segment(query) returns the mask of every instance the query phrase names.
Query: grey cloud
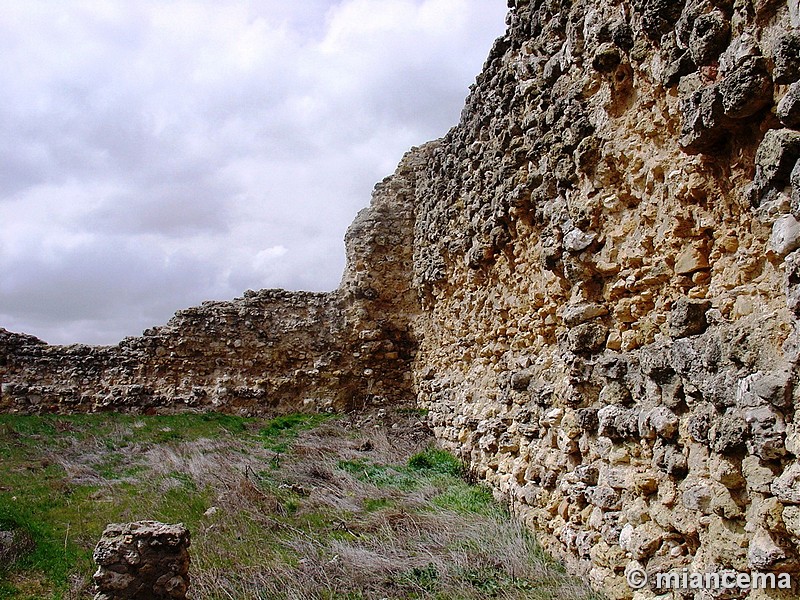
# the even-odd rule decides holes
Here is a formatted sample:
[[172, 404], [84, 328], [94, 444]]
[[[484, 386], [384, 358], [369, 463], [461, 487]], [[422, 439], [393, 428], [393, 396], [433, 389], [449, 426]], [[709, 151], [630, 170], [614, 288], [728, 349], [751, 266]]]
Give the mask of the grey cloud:
[[0, 124], [5, 132], [0, 144], [0, 326], [32, 333], [53, 342], [111, 342], [167, 320], [175, 310], [209, 299], [232, 298], [249, 288], [330, 289], [338, 285], [344, 261], [343, 235], [357, 211], [368, 203], [373, 185], [392, 171], [407, 148], [441, 135], [457, 121], [463, 100], [495, 36], [503, 31], [504, 0], [265, 0], [261, 2], [107, 2], [98, 11], [72, 4], [30, 0], [6, 6], [0, 28]]

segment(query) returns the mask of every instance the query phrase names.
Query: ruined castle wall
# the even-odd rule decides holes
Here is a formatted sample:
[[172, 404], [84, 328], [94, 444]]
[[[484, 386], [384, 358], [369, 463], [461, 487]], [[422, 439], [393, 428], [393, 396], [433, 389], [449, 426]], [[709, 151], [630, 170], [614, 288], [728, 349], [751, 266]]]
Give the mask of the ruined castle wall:
[[241, 298], [224, 302], [205, 302], [201, 306], [180, 311], [165, 325], [149, 329], [140, 337], [127, 338], [114, 346], [51, 346], [33, 337], [0, 330], [0, 410], [28, 412], [88, 412], [97, 410], [167, 412], [186, 410], [215, 410], [248, 414], [302, 410], [347, 410], [373, 404], [414, 402], [410, 365], [416, 349], [410, 335], [409, 316], [417, 311], [417, 296], [411, 284], [414, 213], [413, 173], [423, 165], [423, 149], [406, 157], [396, 173], [376, 186], [371, 206], [363, 210], [349, 230], [346, 241], [348, 262], [340, 290], [329, 293], [289, 292], [281, 290], [249, 291]]
[[[416, 394], [442, 444], [460, 454], [537, 533], [545, 545], [615, 599], [634, 596], [624, 577], [634, 569], [792, 573], [800, 584], [800, 392], [798, 388], [800, 277], [800, 10], [796, 0], [630, 0], [511, 0], [508, 34], [497, 41], [466, 102], [461, 121], [442, 139], [408, 152], [395, 174], [377, 185], [369, 208], [359, 214], [346, 236], [348, 264], [339, 290], [328, 295], [266, 291], [181, 312], [168, 324], [109, 348], [51, 347], [29, 337], [0, 331], [0, 409], [25, 411], [218, 409], [246, 411], [353, 408], [376, 402], [401, 402]], [[799, 590], [749, 596], [796, 598]], [[644, 589], [636, 598], [653, 598], [656, 591]]]
[[636, 567], [653, 574], [670, 570], [800, 572], [800, 435], [797, 334], [800, 192], [798, 107], [800, 53], [797, 3], [736, 0], [708, 2], [518, 0], [512, 3], [508, 34], [496, 43], [464, 109], [461, 122], [440, 143], [419, 183], [414, 256], [415, 284], [421, 295], [422, 316], [415, 324], [419, 348], [415, 369], [418, 397], [442, 443], [465, 458], [541, 536], [548, 548], [589, 574], [591, 581], [617, 599], [633, 596], [623, 576]]
[[6, 357], [2, 373], [2, 406], [30, 412], [115, 410], [122, 411], [204, 409], [255, 411], [302, 406], [304, 400], [325, 406], [340, 406], [348, 400], [341, 395], [357, 383], [351, 379], [341, 298], [334, 294], [315, 294], [265, 290], [228, 302], [207, 302], [200, 306], [178, 312], [165, 326], [148, 329], [141, 337], [127, 338], [115, 346], [49, 346], [34, 338], [0, 331], [0, 343]]

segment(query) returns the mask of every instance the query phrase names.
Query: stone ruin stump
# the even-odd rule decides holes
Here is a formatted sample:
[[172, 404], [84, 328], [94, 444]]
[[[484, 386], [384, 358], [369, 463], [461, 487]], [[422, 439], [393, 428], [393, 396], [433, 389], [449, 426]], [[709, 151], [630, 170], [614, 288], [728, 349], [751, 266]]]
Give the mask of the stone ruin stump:
[[153, 521], [142, 521], [133, 523], [108, 525], [94, 551], [93, 557], [99, 568], [93, 577], [98, 590], [94, 600], [138, 600], [185, 599], [189, 584], [189, 558], [190, 532], [181, 524], [165, 524]]

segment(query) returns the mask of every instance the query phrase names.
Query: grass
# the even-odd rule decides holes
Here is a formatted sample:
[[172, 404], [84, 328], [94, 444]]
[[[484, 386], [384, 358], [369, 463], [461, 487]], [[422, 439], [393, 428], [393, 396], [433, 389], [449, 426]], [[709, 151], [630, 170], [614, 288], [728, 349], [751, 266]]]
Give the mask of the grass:
[[107, 523], [148, 519], [185, 523], [192, 532], [192, 597], [198, 600], [253, 598], [299, 600], [538, 598], [585, 600], [597, 597], [546, 557], [529, 533], [515, 524], [487, 489], [467, 484], [463, 466], [455, 457], [434, 447], [417, 411], [401, 411], [385, 416], [286, 415], [271, 420], [208, 414], [140, 417], [127, 415], [25, 416], [0, 415], [0, 530], [14, 530], [33, 543], [9, 564], [0, 564], [0, 599], [91, 599], [92, 550]]

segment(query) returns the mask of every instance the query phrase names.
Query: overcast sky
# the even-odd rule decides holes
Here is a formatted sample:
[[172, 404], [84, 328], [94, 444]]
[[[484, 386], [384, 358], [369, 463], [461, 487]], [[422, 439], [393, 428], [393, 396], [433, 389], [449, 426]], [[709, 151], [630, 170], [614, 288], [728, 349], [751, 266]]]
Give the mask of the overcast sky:
[[465, 97], [493, 42], [504, 30], [506, 0], [115, 0], [0, 0], [0, 258], [0, 327], [39, 336], [50, 343], [113, 343], [164, 322], [177, 310], [211, 299], [232, 299], [248, 289], [270, 288], [329, 290], [337, 287], [344, 264], [343, 235], [358, 210], [368, 204], [374, 184], [393, 171], [405, 150], [442, 135], [457, 122]]

